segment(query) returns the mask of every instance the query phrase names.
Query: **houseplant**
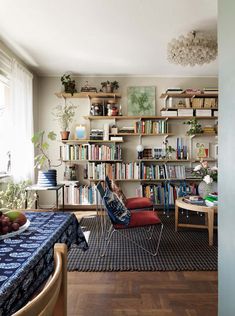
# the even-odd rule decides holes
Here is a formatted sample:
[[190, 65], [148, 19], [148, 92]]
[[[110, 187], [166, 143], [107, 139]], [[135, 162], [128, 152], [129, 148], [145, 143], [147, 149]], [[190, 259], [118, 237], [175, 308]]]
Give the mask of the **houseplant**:
[[70, 76], [70, 74], [64, 74], [61, 78], [62, 85], [64, 86], [64, 91], [67, 93], [71, 93], [72, 95], [77, 92], [75, 85], [75, 80], [72, 80]]
[[118, 90], [119, 86], [119, 84], [116, 80], [112, 82], [109, 81], [101, 82], [102, 90], [104, 92], [110, 93], [111, 92], [115, 92], [113, 91]]
[[60, 135], [61, 133], [61, 139], [63, 140], [67, 140], [69, 137], [70, 131], [68, 131], [69, 126], [72, 121], [75, 114], [75, 110], [77, 107], [71, 104], [66, 104], [66, 102], [64, 106], [60, 105], [57, 106], [52, 114], [53, 114], [55, 118], [58, 122], [60, 126], [61, 130]]
[[[32, 183], [28, 180], [24, 181], [23, 181], [16, 183], [12, 181], [9, 182], [5, 190], [0, 191], [0, 203], [1, 211], [5, 209], [9, 210], [9, 209], [13, 210], [18, 209], [24, 209], [25, 207], [26, 195], [26, 188]], [[27, 204], [30, 208], [33, 204], [36, 198], [34, 194], [29, 195], [29, 191], [27, 197]]]
[[201, 161], [201, 163], [194, 168], [193, 173], [193, 174], [201, 177], [202, 181], [203, 182], [199, 183], [198, 189], [199, 195], [203, 197], [204, 198], [210, 193], [218, 191], [217, 190], [217, 184], [218, 172], [218, 168], [215, 166], [210, 168], [207, 161]]
[[190, 128], [187, 132], [187, 135], [191, 135], [200, 134], [203, 132], [202, 127], [198, 122], [196, 118], [192, 119], [182, 123], [190, 126]]
[[[52, 165], [51, 160], [49, 157], [48, 148], [49, 150], [49, 145], [48, 141], [44, 141], [45, 131], [40, 131], [36, 133], [35, 133], [32, 138], [31, 140], [37, 150], [38, 150], [39, 154], [35, 156], [35, 167], [39, 169], [40, 169], [38, 173], [38, 185], [47, 187], [50, 186], [56, 186], [57, 182], [56, 177], [57, 177], [56, 170], [50, 168], [54, 167], [58, 167], [61, 163], [61, 162], [57, 165]], [[52, 141], [56, 140], [56, 134], [52, 131], [50, 131], [47, 135], [48, 140]]]

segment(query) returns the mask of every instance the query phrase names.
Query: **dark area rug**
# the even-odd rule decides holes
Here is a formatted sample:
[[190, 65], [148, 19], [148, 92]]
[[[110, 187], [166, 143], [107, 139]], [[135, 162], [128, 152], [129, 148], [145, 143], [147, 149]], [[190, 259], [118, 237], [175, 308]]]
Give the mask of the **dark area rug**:
[[[90, 231], [89, 242], [89, 249], [83, 253], [74, 245], [70, 250], [68, 256], [68, 271], [78, 271], [195, 271], [208, 271], [217, 270], [217, 233], [214, 229], [214, 246], [208, 246], [208, 234], [207, 230], [201, 229], [190, 229], [182, 228], [177, 232], [174, 231], [174, 216], [172, 213], [169, 218], [164, 215], [160, 216], [164, 225], [163, 233], [158, 254], [155, 258], [128, 241], [118, 233], [114, 233], [112, 240], [104, 257], [99, 257], [98, 240], [100, 249], [104, 249], [104, 243], [97, 233], [97, 219], [94, 217], [84, 217], [81, 222], [83, 231]], [[146, 247], [152, 250], [151, 246], [156, 246], [157, 239], [158, 235], [150, 241], [146, 240], [146, 232], [131, 230], [132, 236]], [[188, 219], [185, 214], [180, 216], [180, 222], [191, 222], [203, 223], [204, 216], [190, 214]]]

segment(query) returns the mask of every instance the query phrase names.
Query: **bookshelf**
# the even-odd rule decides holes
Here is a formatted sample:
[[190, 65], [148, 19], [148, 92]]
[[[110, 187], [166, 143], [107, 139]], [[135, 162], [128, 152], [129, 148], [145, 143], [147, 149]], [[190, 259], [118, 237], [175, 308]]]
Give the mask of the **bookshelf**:
[[[135, 126], [135, 132], [126, 132], [109, 133], [109, 140], [74, 139], [62, 141], [62, 145], [69, 146], [77, 146], [84, 145], [102, 147], [120, 146], [124, 152], [129, 148], [134, 148], [136, 140], [142, 143], [142, 138], [147, 140], [153, 144], [156, 136], [156, 141], [161, 142], [169, 138], [173, 140], [180, 135], [176, 132], [171, 130], [172, 124], [182, 124], [182, 121], [194, 119], [196, 115], [184, 116], [159, 115], [149, 116], [130, 116], [126, 115], [120, 116], [100, 116], [86, 115], [82, 118], [88, 122], [88, 129], [91, 130], [92, 124], [101, 126], [108, 123], [110, 126], [115, 125], [121, 128], [125, 124]], [[82, 159], [74, 157], [70, 159], [72, 157], [61, 158], [65, 164], [81, 164], [86, 171], [85, 173], [89, 174], [91, 166], [95, 168], [100, 165], [104, 168], [102, 176], [92, 178], [88, 176], [84, 179], [84, 184], [78, 184], [85, 190], [90, 190], [87, 194], [92, 195], [93, 203], [95, 200], [94, 185], [99, 181], [103, 181], [106, 171], [119, 167], [119, 169], [126, 168], [131, 164], [139, 165], [151, 169], [151, 165], [154, 170], [163, 165], [171, 167], [175, 166], [181, 168], [193, 166], [201, 160], [193, 157], [193, 153], [192, 142], [197, 138], [206, 137], [217, 137], [217, 133], [205, 133], [188, 136], [183, 134], [184, 139], [189, 139], [189, 149], [188, 147], [189, 159], [163, 159], [149, 158], [137, 159], [137, 157], [130, 159], [126, 157], [120, 157], [116, 159], [106, 159], [87, 157]], [[176, 187], [179, 182], [183, 181], [191, 185], [192, 182], [197, 183], [201, 181], [200, 179], [186, 177], [154, 178], [152, 175], [148, 177], [135, 177], [131, 174], [126, 178], [115, 177], [116, 182], [129, 186], [132, 183], [138, 183], [142, 186], [149, 186], [153, 191], [157, 188], [164, 187], [173, 183]], [[121, 95], [117, 93], [93, 93], [84, 92], [80, 93], [76, 93], [72, 96], [65, 93], [55, 93], [58, 98], [100, 98], [104, 99], [111, 98], [121, 98]], [[165, 103], [170, 98], [174, 98], [178, 99], [187, 98], [191, 100], [195, 98], [213, 98], [217, 100], [218, 95], [212, 94], [176, 94], [162, 94], [161, 97], [165, 99]], [[144, 132], [136, 130], [136, 126], [149, 122], [158, 122], [163, 127], [162, 132]], [[218, 109], [218, 105], [210, 108], [204, 108], [211, 111], [211, 116], [206, 115], [202, 116], [196, 116], [197, 120], [202, 122], [207, 121], [212, 123], [219, 118], [214, 115]], [[95, 208], [95, 204], [83, 203], [71, 203], [67, 202], [66, 208], [83, 209], [91, 209]], [[161, 111], [170, 111], [175, 110], [177, 111], [183, 107], [174, 106], [170, 107], [165, 104]], [[205, 159], [209, 162], [217, 162], [216, 158], [211, 157]], [[111, 135], [123, 138], [119, 140], [110, 140]], [[198, 107], [191, 106], [190, 109], [194, 111], [198, 110]], [[159, 205], [165, 202], [160, 201]]]

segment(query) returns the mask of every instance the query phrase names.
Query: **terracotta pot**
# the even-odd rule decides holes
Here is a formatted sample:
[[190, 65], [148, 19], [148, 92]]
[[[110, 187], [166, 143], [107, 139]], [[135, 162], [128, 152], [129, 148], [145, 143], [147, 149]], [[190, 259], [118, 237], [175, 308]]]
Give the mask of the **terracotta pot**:
[[61, 139], [64, 140], [68, 140], [70, 132], [71, 131], [62, 131], [60, 132], [61, 136]]

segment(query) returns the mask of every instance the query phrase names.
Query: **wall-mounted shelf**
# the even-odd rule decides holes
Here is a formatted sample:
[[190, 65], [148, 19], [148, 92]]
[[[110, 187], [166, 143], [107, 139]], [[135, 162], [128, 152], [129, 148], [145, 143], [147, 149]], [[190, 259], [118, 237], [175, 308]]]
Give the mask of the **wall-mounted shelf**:
[[162, 94], [161, 94], [160, 98], [172, 97], [173, 98], [192, 98], [196, 97], [203, 98], [218, 98], [218, 93], [200, 93], [196, 94], [190, 93], [164, 93]]
[[95, 143], [121, 143], [124, 141], [122, 140], [118, 140], [114, 141], [110, 140], [95, 140], [85, 139], [87, 140], [83, 139], [85, 140], [62, 140], [62, 143], [66, 144], [75, 145], [73, 144], [78, 144]]
[[115, 134], [108, 134], [111, 136], [157, 136], [155, 137], [160, 136], [168, 137], [170, 136], [174, 136], [174, 134], [172, 133], [160, 133], [156, 134], [150, 133], [119, 133]]
[[84, 119], [93, 120], [143, 120], [147, 119], [152, 120], [188, 120], [196, 118], [196, 119], [200, 120], [209, 119], [207, 120], [214, 119], [218, 119], [218, 117], [214, 116], [84, 116]]
[[120, 93], [114, 93], [92, 92], [83, 92], [75, 93], [72, 95], [71, 93], [60, 92], [54, 94], [59, 98], [94, 98], [121, 98], [121, 97]]

